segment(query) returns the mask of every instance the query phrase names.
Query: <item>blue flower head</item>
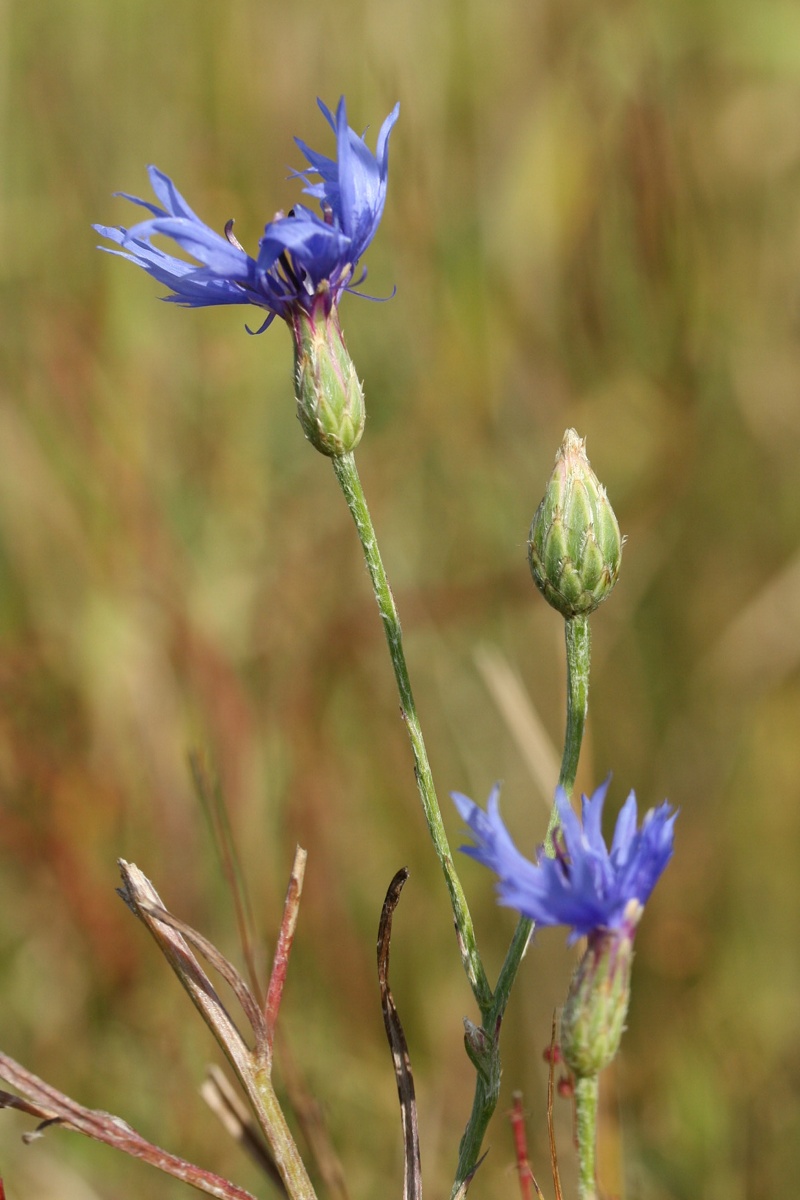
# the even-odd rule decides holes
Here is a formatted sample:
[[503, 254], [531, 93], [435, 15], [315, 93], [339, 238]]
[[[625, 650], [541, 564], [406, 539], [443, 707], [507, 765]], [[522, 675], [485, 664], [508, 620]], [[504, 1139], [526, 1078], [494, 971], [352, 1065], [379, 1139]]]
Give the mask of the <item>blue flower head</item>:
[[[164, 299], [192, 308], [229, 304], [252, 304], [268, 314], [258, 333], [278, 316], [292, 324], [300, 316], [328, 318], [343, 294], [365, 278], [353, 278], [359, 261], [375, 235], [383, 212], [387, 185], [389, 136], [399, 114], [399, 103], [382, 124], [374, 155], [361, 137], [348, 127], [345, 100], [341, 97], [335, 115], [319, 100], [319, 107], [336, 136], [337, 159], [331, 159], [296, 140], [309, 165], [293, 174], [305, 183], [304, 192], [320, 202], [320, 214], [298, 203], [287, 216], [280, 214], [265, 227], [256, 258], [250, 257], [232, 234], [233, 221], [229, 221], [223, 236], [210, 229], [190, 208], [169, 177], [151, 165], [148, 173], [158, 204], [122, 193], [125, 198], [148, 211], [152, 216], [129, 228], [97, 225], [93, 228], [120, 248], [100, 247], [134, 262], [172, 291]], [[195, 262], [169, 254], [152, 243], [156, 234], [170, 239]]]
[[498, 893], [500, 901], [543, 926], [565, 925], [571, 929], [570, 944], [583, 935], [591, 937], [613, 931], [632, 937], [645, 904], [673, 852], [675, 813], [667, 802], [648, 812], [637, 829], [637, 803], [632, 791], [619, 814], [610, 851], [603, 840], [601, 822], [608, 780], [589, 797], [582, 796], [582, 823], [576, 816], [562, 787], [556, 791], [556, 802], [560, 818], [556, 857], [548, 859], [541, 850], [533, 863], [517, 850], [499, 814], [498, 787], [493, 789], [485, 812], [465, 796], [455, 793], [452, 798], [474, 837], [474, 845], [462, 847], [463, 851], [492, 869], [499, 876]]

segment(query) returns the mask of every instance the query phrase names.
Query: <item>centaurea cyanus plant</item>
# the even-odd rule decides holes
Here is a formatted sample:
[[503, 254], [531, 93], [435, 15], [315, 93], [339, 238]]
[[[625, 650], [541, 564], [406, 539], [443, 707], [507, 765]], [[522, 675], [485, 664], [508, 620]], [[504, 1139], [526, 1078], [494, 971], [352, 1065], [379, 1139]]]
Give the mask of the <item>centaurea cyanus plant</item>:
[[[598, 1073], [616, 1053], [627, 1007], [633, 935], [645, 902], [672, 853], [674, 814], [665, 803], [647, 814], [640, 829], [633, 794], [621, 810], [610, 851], [602, 838], [601, 821], [607, 783], [584, 801], [582, 825], [570, 807], [588, 707], [590, 616], [612, 591], [619, 573], [622, 543], [616, 518], [575, 431], [567, 430], [550, 482], [531, 526], [528, 545], [533, 581], [566, 622], [567, 712], [564, 749], [555, 800], [541, 852], [533, 863], [517, 851], [499, 815], [497, 789], [484, 812], [459, 792], [453, 797], [475, 840], [465, 851], [497, 872], [500, 902], [518, 910], [519, 920], [494, 987], [490, 986], [444, 827], [406, 664], [401, 627], [353, 456], [366, 421], [363, 391], [342, 334], [338, 306], [364, 282], [358, 267], [378, 228], [386, 201], [389, 139], [400, 109], [397, 104], [381, 125], [374, 154], [349, 125], [344, 97], [333, 112], [319, 105], [336, 138], [335, 159], [296, 141], [308, 164], [293, 173], [321, 211], [299, 204], [268, 222], [253, 258], [233, 235], [233, 221], [218, 235], [195, 214], [167, 174], [148, 168], [157, 203], [123, 194], [150, 215], [131, 227], [95, 225], [112, 246], [101, 247], [131, 261], [170, 290], [164, 299], [187, 308], [248, 304], [266, 313], [258, 334], [279, 318], [290, 327], [294, 348], [294, 388], [299, 419], [307, 439], [330, 460], [357, 530], [385, 631], [424, 815], [444, 875], [454, 918], [458, 949], [480, 1016], [480, 1025], [465, 1018], [465, 1046], [476, 1071], [474, 1099], [458, 1151], [452, 1195], [461, 1200], [478, 1167], [485, 1130], [498, 1102], [500, 1082], [500, 1031], [509, 996], [535, 923], [568, 925], [571, 942], [584, 935], [589, 941], [563, 1010], [561, 1039], [566, 1060], [576, 1076], [581, 1200], [596, 1196], [595, 1157]], [[314, 1188], [292, 1139], [271, 1084], [272, 1040], [297, 912], [302, 869], [296, 861], [266, 1002], [261, 1004], [227, 961], [197, 933], [164, 909], [155, 891], [137, 868], [123, 864], [123, 898], [150, 931], [230, 1060], [266, 1139], [283, 1188], [291, 1200], [314, 1200]], [[420, 1191], [419, 1142], [407, 1049], [387, 983], [391, 916], [405, 878], [401, 871], [390, 886], [381, 921], [379, 972], [384, 1012], [401, 1099], [406, 1152], [405, 1199], [415, 1200]], [[0, 1057], [0, 1066], [23, 1094], [16, 1106], [44, 1118], [51, 1112], [87, 1133], [96, 1115], [64, 1105], [9, 1060]], [[230, 984], [252, 1031], [252, 1047], [240, 1036], [191, 950], [204, 955]], [[184, 1164], [171, 1172], [213, 1195], [241, 1199], [243, 1190]], [[163, 1170], [166, 1152], [139, 1152]], [[162, 249], [153, 240], [168, 238], [185, 258]], [[103, 1139], [118, 1144], [110, 1124]]]

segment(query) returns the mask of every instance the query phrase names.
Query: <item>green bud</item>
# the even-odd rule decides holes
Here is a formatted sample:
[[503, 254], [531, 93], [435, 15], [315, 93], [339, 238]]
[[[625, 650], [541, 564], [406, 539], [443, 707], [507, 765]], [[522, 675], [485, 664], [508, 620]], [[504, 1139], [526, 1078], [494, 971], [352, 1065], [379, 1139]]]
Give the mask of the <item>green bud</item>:
[[291, 322], [295, 345], [295, 388], [298, 416], [307, 439], [323, 454], [333, 457], [340, 457], [354, 450], [361, 439], [365, 422], [365, 406], [362, 388], [344, 341], [335, 305], [328, 313], [321, 302], [311, 316], [300, 308], [292, 314]]
[[533, 518], [528, 541], [528, 557], [534, 581], [546, 600], [567, 619], [593, 612], [609, 594], [617, 581], [621, 561], [622, 541], [617, 520], [603, 487], [592, 470], [585, 453], [584, 442], [572, 428], [565, 432], [544, 497]]
[[492, 1039], [484, 1028], [476, 1025], [466, 1017], [463, 1020], [465, 1030], [464, 1041], [466, 1052], [479, 1075], [490, 1088], [499, 1087], [500, 1071], [500, 1064], [496, 1041]]
[[633, 954], [632, 929], [597, 932], [590, 937], [588, 947], [574, 975], [562, 1014], [560, 1042], [564, 1060], [577, 1077], [594, 1077], [612, 1061], [618, 1049], [625, 1025], [630, 993], [630, 977]]

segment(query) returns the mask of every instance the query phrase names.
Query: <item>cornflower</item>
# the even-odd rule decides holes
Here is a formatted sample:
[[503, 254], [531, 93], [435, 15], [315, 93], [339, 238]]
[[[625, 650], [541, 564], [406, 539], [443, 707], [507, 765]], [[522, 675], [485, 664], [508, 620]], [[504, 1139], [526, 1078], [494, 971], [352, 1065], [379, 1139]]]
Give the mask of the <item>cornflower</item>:
[[675, 813], [667, 802], [647, 812], [638, 828], [636, 798], [632, 791], [619, 814], [610, 850], [606, 846], [601, 829], [602, 811], [609, 783], [607, 779], [590, 797], [582, 796], [582, 822], [577, 818], [562, 787], [555, 792], [560, 823], [555, 838], [555, 855], [550, 859], [541, 850], [534, 864], [517, 850], [499, 814], [499, 788], [493, 789], [485, 812], [462, 794], [452, 795], [476, 842], [460, 849], [497, 873], [499, 901], [542, 926], [567, 925], [571, 944], [585, 934], [588, 944], [573, 978], [561, 1017], [561, 1046], [566, 1063], [579, 1079], [593, 1079], [615, 1057], [622, 1034], [629, 1001], [634, 934], [646, 903], [673, 852]]
[[497, 888], [500, 903], [513, 908], [542, 926], [564, 925], [570, 928], [569, 943], [600, 930], [633, 930], [656, 883], [672, 855], [675, 814], [667, 802], [648, 812], [637, 830], [637, 802], [632, 791], [619, 814], [610, 851], [606, 847], [601, 828], [603, 807], [609, 783], [607, 779], [590, 797], [582, 796], [582, 822], [577, 818], [562, 787], [555, 792], [560, 822], [555, 858], [547, 858], [541, 850], [535, 863], [519, 853], [499, 814], [499, 787], [491, 791], [486, 813], [465, 796], [455, 792], [452, 798], [475, 839], [475, 845], [460, 847], [467, 854], [492, 869], [499, 877]]
[[[321, 100], [317, 103], [336, 136], [337, 160], [313, 151], [301, 139], [294, 139], [310, 165], [292, 174], [305, 182], [304, 193], [320, 201], [321, 216], [299, 203], [286, 215], [279, 213], [265, 227], [256, 259], [248, 255], [233, 234], [233, 220], [226, 223], [224, 236], [213, 231], [193, 212], [171, 179], [152, 164], [147, 170], [159, 205], [126, 193], [118, 194], [150, 212], [152, 217], [128, 228], [94, 225], [94, 229], [121, 249], [100, 248], [139, 264], [147, 273], [172, 290], [164, 299], [191, 308], [233, 304], [251, 304], [268, 312], [260, 333], [278, 316], [290, 322], [297, 309], [310, 316], [331, 314], [344, 292], [353, 290], [355, 268], [376, 233], [383, 212], [387, 188], [389, 136], [400, 112], [397, 104], [381, 126], [374, 156], [362, 138], [348, 127], [345, 100], [342, 96], [334, 116]], [[154, 235], [168, 237], [201, 267], [163, 251], [151, 242]]]
[[[248, 303], [268, 313], [257, 333], [262, 333], [278, 316], [288, 323], [294, 341], [294, 387], [298, 416], [307, 439], [324, 455], [339, 458], [355, 450], [363, 432], [366, 417], [363, 390], [342, 334], [337, 307], [344, 292], [353, 292], [366, 278], [365, 268], [356, 280], [355, 269], [378, 229], [386, 199], [389, 136], [400, 112], [398, 103], [382, 124], [374, 155], [364, 140], [348, 126], [345, 99], [340, 98], [335, 117], [321, 100], [318, 105], [336, 136], [337, 158], [332, 160], [295, 138], [309, 165], [292, 174], [304, 182], [303, 192], [319, 201], [321, 215], [299, 203], [286, 215], [279, 213], [265, 227], [256, 258], [249, 256], [233, 234], [233, 219], [227, 222], [223, 236], [211, 230], [190, 208], [170, 178], [152, 165], [147, 169], [159, 205], [122, 192], [124, 197], [153, 215], [131, 228], [94, 225], [94, 229], [120, 248], [100, 247], [140, 265], [147, 273], [172, 290], [164, 299], [191, 308]], [[158, 248], [151, 239], [158, 235], [172, 239], [178, 248], [195, 260], [194, 264]]]

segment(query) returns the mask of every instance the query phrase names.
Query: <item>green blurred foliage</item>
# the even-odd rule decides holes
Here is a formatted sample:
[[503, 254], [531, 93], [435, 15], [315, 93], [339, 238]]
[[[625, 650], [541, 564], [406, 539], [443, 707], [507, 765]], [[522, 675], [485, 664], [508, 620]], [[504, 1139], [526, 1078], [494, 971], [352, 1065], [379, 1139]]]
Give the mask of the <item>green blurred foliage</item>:
[[[525, 566], [526, 532], [565, 427], [577, 427], [628, 537], [619, 587], [593, 619], [596, 652], [584, 788], [614, 769], [616, 804], [632, 785], [646, 807], [667, 796], [681, 808], [676, 858], [650, 904], [639, 937], [629, 1029], [606, 1092], [601, 1169], [608, 1193], [651, 1200], [789, 1196], [800, 1171], [800, 794], [797, 729], [800, 725], [800, 9], [788, 0], [599, 0], [296, 3], [178, 0], [0, 0], [0, 856], [0, 1005], [3, 1048], [82, 1102], [117, 1112], [159, 1143], [264, 1193], [264, 1187], [196, 1094], [212, 1043], [144, 933], [114, 896], [117, 856], [138, 862], [178, 913], [239, 957], [233, 908], [189, 780], [187, 750], [200, 746], [219, 771], [268, 955], [296, 840], [309, 848], [307, 884], [282, 1019], [294, 1056], [324, 1108], [355, 1199], [401, 1189], [401, 1130], [376, 989], [374, 943], [383, 891], [400, 864], [413, 871], [395, 922], [393, 978], [417, 1076], [427, 1190], [447, 1191], [472, 1088], [460, 1018], [476, 1015], [458, 962], [443, 885], [424, 830], [382, 635], [353, 532], [328, 464], [303, 442], [292, 408], [290, 342], [283, 327], [250, 339], [244, 310], [187, 312], [157, 303], [158, 287], [128, 264], [95, 252], [91, 221], [129, 223], [132, 211], [112, 191], [146, 192], [145, 164], [156, 161], [214, 228], [235, 215], [239, 239], [253, 249], [265, 220], [296, 198], [294, 133], [322, 148], [327, 133], [313, 101], [347, 95], [352, 124], [376, 129], [398, 98], [386, 219], [368, 258], [372, 294], [398, 293], [386, 306], [346, 298], [342, 322], [366, 389], [369, 418], [358, 460], [405, 625], [410, 663], [438, 785], [482, 797], [503, 777], [505, 816], [530, 850], [545, 831], [546, 809], [524, 754], [479, 665], [487, 644], [512, 668], [556, 748], [563, 724], [561, 621], [535, 594]], [[502, 1114], [514, 1088], [524, 1092], [535, 1173], [549, 1196], [544, 1047], [573, 962], [558, 933], [541, 936], [526, 959], [505, 1027], [505, 1094], [472, 1196], [495, 1196], [513, 1189], [511, 1132]], [[29, 1120], [1, 1115], [0, 1164], [9, 1200], [186, 1194], [181, 1185], [56, 1130], [28, 1149], [18, 1139]], [[496, 973], [513, 926], [481, 868], [465, 862], [463, 874], [489, 970]], [[566, 1186], [572, 1181], [569, 1105], [555, 1110]]]

